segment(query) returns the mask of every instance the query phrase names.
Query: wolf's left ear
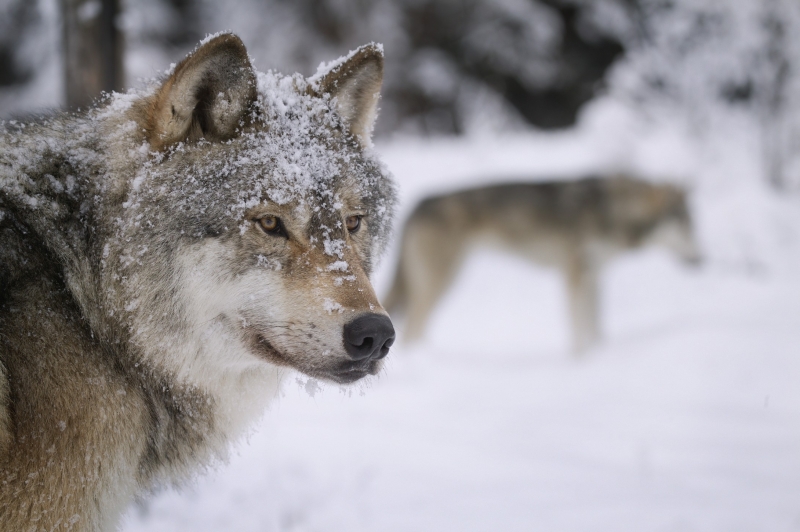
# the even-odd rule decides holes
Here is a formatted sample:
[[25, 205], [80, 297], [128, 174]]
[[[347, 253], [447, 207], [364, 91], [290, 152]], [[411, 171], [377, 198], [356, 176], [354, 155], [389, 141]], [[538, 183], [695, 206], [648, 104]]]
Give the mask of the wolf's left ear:
[[145, 129], [152, 149], [158, 150], [180, 141], [195, 141], [201, 138], [213, 141], [225, 140], [234, 136], [237, 128], [257, 97], [255, 74], [242, 41], [234, 34], [221, 34], [204, 43], [176, 66], [171, 74], [148, 103]]
[[312, 85], [318, 94], [328, 94], [335, 99], [337, 111], [342, 118], [350, 133], [356, 136], [362, 146], [367, 147], [371, 145], [371, 135], [377, 112], [377, 108], [383, 76], [383, 50], [381, 45], [373, 43], [363, 46], [350, 53], [344, 60], [336, 64], [323, 74], [315, 76], [311, 79]]

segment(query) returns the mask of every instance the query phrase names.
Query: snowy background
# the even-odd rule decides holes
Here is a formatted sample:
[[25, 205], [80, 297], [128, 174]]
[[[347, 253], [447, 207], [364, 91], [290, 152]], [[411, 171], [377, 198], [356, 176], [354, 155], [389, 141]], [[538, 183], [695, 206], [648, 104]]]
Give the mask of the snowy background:
[[[565, 290], [558, 272], [486, 250], [472, 255], [434, 314], [426, 339], [412, 346], [397, 343], [378, 378], [346, 388], [293, 377], [247, 440], [232, 448], [230, 459], [179, 490], [167, 490], [129, 510], [122, 531], [564, 531], [800, 531], [800, 91], [800, 6], [792, 0], [557, 1], [513, 0], [406, 0], [395, 2], [237, 0], [221, 11], [211, 1], [123, 1], [128, 81], [151, 77], [183, 55], [207, 31], [231, 28], [242, 36], [258, 67], [313, 72], [316, 65], [370, 39], [386, 42], [387, 82], [376, 148], [398, 181], [401, 201], [397, 228], [423, 196], [494, 181], [572, 179], [591, 173], [625, 171], [649, 180], [677, 182], [691, 190], [691, 206], [705, 263], [690, 270], [664, 251], [643, 249], [614, 261], [602, 277], [602, 325], [606, 341], [579, 361], [569, 355]], [[0, 113], [3, 117], [61, 105], [58, 5], [54, 1], [20, 2], [1, 0], [0, 5], [0, 59], [16, 69], [0, 73]], [[392, 247], [374, 277], [378, 293], [386, 294], [398, 252]], [[555, 116], [525, 106], [525, 102], [580, 101]], [[442, 26], [445, 37], [420, 37], [409, 21]], [[604, 66], [598, 72], [573, 61], [577, 52]]]
[[[288, 385], [247, 442], [237, 445], [229, 461], [185, 490], [167, 492], [129, 514], [124, 531], [490, 531], [790, 531], [800, 529], [800, 278], [796, 271], [796, 229], [800, 227], [797, 202], [744, 184], [739, 190], [709, 187], [696, 195], [697, 208], [706, 210], [699, 227], [706, 249], [716, 252], [700, 270], [688, 269], [668, 254], [655, 250], [633, 253], [615, 262], [603, 278], [603, 325], [608, 341], [581, 361], [570, 357], [563, 281], [556, 272], [488, 251], [472, 256], [434, 315], [429, 336], [420, 345], [393, 347], [384, 373], [368, 383], [345, 389], [323, 384], [321, 391], [301, 377]], [[377, 147], [401, 184], [403, 213], [423, 194], [490, 177], [568, 175], [587, 169], [613, 166], [627, 145], [626, 157], [684, 160], [691, 157], [669, 138], [609, 141], [605, 130], [588, 128], [561, 134], [390, 142]], [[377, 287], [385, 294], [393, 269], [393, 249], [376, 275]], [[763, 247], [752, 264], [742, 259], [740, 241]], [[786, 238], [757, 234], [784, 229]]]

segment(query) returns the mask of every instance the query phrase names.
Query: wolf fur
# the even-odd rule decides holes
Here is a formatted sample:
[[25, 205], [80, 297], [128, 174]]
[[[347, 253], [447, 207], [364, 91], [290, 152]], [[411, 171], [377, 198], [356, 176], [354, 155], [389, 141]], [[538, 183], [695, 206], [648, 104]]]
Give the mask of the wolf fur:
[[411, 341], [421, 338], [431, 312], [450, 284], [469, 251], [480, 244], [511, 251], [541, 265], [558, 268], [566, 277], [572, 333], [572, 348], [575, 353], [582, 353], [600, 339], [598, 289], [598, 277], [603, 265], [614, 257], [629, 250], [651, 245], [664, 245], [686, 261], [696, 262], [699, 256], [693, 233], [685, 192], [674, 185], [650, 183], [622, 176], [608, 178], [594, 177], [567, 182], [543, 182], [494, 185], [428, 198], [420, 203], [406, 222], [402, 236], [400, 256], [393, 284], [385, 301], [386, 308], [393, 314], [405, 309], [404, 340]]
[[[160, 80], [145, 90], [110, 96], [84, 114], [64, 114], [32, 124], [6, 123], [0, 135], [0, 531], [111, 531], [131, 500], [161, 485], [181, 482], [225, 452], [227, 447], [263, 411], [291, 367], [316, 378], [344, 383], [377, 373], [394, 335], [368, 277], [388, 238], [395, 200], [394, 183], [368, 148], [383, 71], [382, 48], [369, 44], [326, 66], [311, 78], [255, 72], [242, 42], [232, 34], [212, 36]], [[348, 354], [347, 325], [364, 316], [383, 324], [381, 349], [357, 360]]]

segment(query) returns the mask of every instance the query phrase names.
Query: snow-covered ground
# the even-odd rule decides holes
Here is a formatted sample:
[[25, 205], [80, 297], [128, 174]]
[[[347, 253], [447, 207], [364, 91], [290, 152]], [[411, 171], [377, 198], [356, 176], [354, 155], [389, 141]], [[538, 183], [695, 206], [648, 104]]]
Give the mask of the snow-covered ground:
[[[562, 282], [556, 272], [488, 251], [472, 256], [434, 316], [428, 337], [418, 346], [395, 346], [380, 377], [346, 389], [292, 378], [249, 439], [236, 447], [230, 460], [180, 492], [167, 491], [127, 514], [124, 532], [279, 531], [753, 531], [774, 532], [800, 530], [800, 276], [797, 259], [800, 205], [794, 200], [776, 198], [742, 175], [748, 171], [733, 156], [729, 183], [719, 183], [726, 166], [702, 161], [670, 135], [643, 140], [627, 126], [607, 131], [589, 127], [560, 135], [518, 134], [512, 137], [447, 140], [398, 140], [378, 147], [401, 186], [401, 221], [422, 195], [491, 180], [576, 177], [583, 172], [629, 168], [659, 177], [693, 179], [699, 235], [709, 259], [703, 268], [692, 271], [658, 249], [633, 253], [615, 262], [603, 276], [603, 323], [607, 342], [578, 361], [568, 355], [566, 310]], [[397, 250], [391, 250], [374, 279], [381, 294], [387, 290]]]

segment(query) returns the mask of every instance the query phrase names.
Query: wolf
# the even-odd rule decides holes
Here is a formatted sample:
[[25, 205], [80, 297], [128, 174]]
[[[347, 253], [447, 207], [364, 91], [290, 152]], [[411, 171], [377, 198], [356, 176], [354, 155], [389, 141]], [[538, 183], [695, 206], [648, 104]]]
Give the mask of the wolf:
[[321, 67], [313, 77], [256, 72], [240, 38], [226, 32], [208, 37], [190, 55], [144, 89], [107, 96], [88, 112], [57, 115], [27, 123], [6, 122], [0, 135], [0, 531], [113, 531], [129, 502], [165, 485], [180, 484], [219, 458], [262, 412], [292, 368], [317, 379], [347, 384], [378, 373], [394, 339], [394, 329], [368, 278], [389, 237], [396, 195], [392, 177], [374, 154], [370, 141], [383, 73], [383, 47], [372, 43]]
[[480, 245], [499, 248], [519, 255], [535, 263], [559, 269], [566, 279], [572, 334], [572, 349], [575, 354], [583, 353], [600, 340], [598, 288], [598, 278], [604, 265], [615, 257], [630, 250], [653, 245], [665, 246], [688, 263], [695, 264], [700, 260], [685, 191], [671, 184], [654, 184], [622, 175], [614, 176], [592, 176], [572, 181], [553, 181], [491, 185], [428, 198], [419, 203], [405, 224], [401, 239], [400, 255], [392, 286], [383, 304], [393, 315], [405, 309], [404, 341], [415, 341], [423, 335], [426, 323], [436, 304], [450, 284], [469, 251]]

